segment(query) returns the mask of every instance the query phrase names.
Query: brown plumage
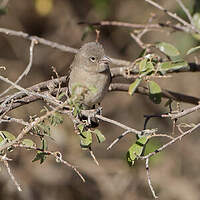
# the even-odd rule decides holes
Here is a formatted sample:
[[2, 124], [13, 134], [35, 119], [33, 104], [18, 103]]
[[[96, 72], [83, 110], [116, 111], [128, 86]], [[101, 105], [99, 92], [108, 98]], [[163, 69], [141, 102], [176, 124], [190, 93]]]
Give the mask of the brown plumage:
[[70, 94], [76, 95], [78, 96], [82, 96], [81, 102], [85, 108], [92, 108], [93, 105], [100, 103], [104, 96], [108, 90], [109, 85], [111, 81], [111, 76], [109, 66], [109, 58], [105, 56], [104, 50], [101, 44], [94, 42], [90, 42], [83, 45], [79, 50], [75, 57], [71, 66], [71, 71], [69, 77], [69, 90]]

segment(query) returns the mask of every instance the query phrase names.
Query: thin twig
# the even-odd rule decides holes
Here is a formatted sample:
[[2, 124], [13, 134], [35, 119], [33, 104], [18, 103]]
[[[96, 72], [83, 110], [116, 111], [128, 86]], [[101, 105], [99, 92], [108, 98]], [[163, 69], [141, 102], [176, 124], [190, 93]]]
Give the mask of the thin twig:
[[[177, 31], [191, 32], [191, 30], [187, 27], [183, 26], [179, 24], [164, 23], [152, 24], [136, 24], [124, 22], [116, 21], [102, 21], [94, 23], [86, 22], [81, 22], [78, 24], [86, 24], [94, 26], [114, 26], [130, 28], [137, 29], [148, 29], [148, 31], [152, 30], [156, 30], [157, 29], [161, 30], [165, 27], [167, 28], [171, 28]], [[194, 32], [193, 30], [192, 32]]]
[[183, 117], [193, 112], [195, 112], [199, 110], [200, 108], [200, 104], [196, 106], [188, 109], [186, 109], [176, 114], [170, 114], [170, 116], [172, 120], [175, 119]]
[[[32, 95], [40, 97], [46, 100], [51, 102], [52, 103], [56, 105], [60, 105], [59, 104], [56, 100], [51, 98], [48, 96], [38, 93], [37, 93], [33, 91], [29, 91], [18, 85], [9, 80], [9, 79], [2, 76], [0, 76], [0, 80], [4, 81], [5, 82], [10, 84], [17, 89], [23, 92], [27, 95]], [[8, 101], [8, 99], [4, 101], [1, 105], [1, 107], [4, 107], [5, 105]], [[11, 98], [10, 96], [9, 100], [13, 98], [16, 95], [11, 95]]]
[[191, 15], [189, 11], [185, 6], [181, 0], [176, 0], [180, 6], [187, 16], [191, 24], [193, 24], [192, 16]]
[[[29, 58], [29, 62], [25, 70], [24, 71], [18, 78], [18, 79], [13, 83], [18, 84], [21, 79], [28, 74], [32, 66], [33, 58], [33, 53], [34, 45], [38, 43], [37, 42], [34, 38], [32, 41], [31, 39], [31, 44], [29, 50], [30, 54]], [[0, 97], [7, 93], [9, 91], [14, 88], [14, 86], [10, 86], [10, 87], [5, 90], [5, 91], [0, 94]]]
[[153, 152], [148, 154], [148, 155], [140, 157], [142, 159], [146, 159], [151, 157], [167, 148], [170, 144], [171, 145], [179, 140], [180, 140], [185, 136], [192, 133], [194, 131], [199, 128], [200, 128], [200, 123], [199, 123], [187, 131], [182, 134], [183, 135], [178, 136], [172, 140], [165, 144], [164, 145]]
[[97, 166], [99, 166], [99, 163], [96, 158], [91, 148], [89, 148], [89, 150], [90, 154], [94, 161]]
[[145, 0], [146, 2], [150, 4], [164, 12], [168, 15], [184, 25], [185, 26], [189, 28], [190, 29], [192, 30], [190, 31], [195, 31], [196, 33], [200, 33], [200, 31], [195, 27], [184, 20], [178, 16], [177, 15], [176, 13], [173, 13], [169, 11], [157, 3], [151, 0]]
[[59, 152], [50, 152], [50, 154], [54, 156], [56, 158], [57, 162], [60, 162], [66, 165], [74, 170], [82, 180], [84, 183], [85, 181], [85, 180], [81, 173], [78, 171], [76, 167], [69, 163], [69, 162], [62, 159], [62, 154]]
[[16, 139], [13, 140], [5, 144], [0, 146], [0, 151], [1, 151], [8, 148], [9, 147], [19, 142], [24, 136], [26, 134], [35, 126], [39, 123], [53, 114], [67, 105], [67, 102], [63, 102], [65, 103], [61, 104], [58, 106], [53, 110], [49, 112], [48, 112], [44, 115], [39, 118], [37, 118], [31, 123], [20, 132]]
[[18, 191], [22, 191], [22, 190], [19, 184], [16, 180], [13, 174], [12, 173], [10, 168], [8, 162], [10, 159], [7, 158], [5, 154], [4, 156], [1, 156], [0, 160], [1, 158], [1, 160], [4, 164], [6, 168], [11, 179], [15, 185], [17, 187]]
[[133, 33], [130, 33], [131, 36], [143, 50], [144, 49], [146, 48], [146, 45], [142, 42], [140, 38], [138, 37], [132, 32]]
[[107, 150], [110, 150], [115, 144], [119, 142], [120, 138], [121, 139], [129, 133], [132, 133], [130, 132], [132, 131], [128, 130], [124, 132], [113, 141], [107, 148]]
[[[180, 102], [190, 103], [195, 105], [199, 105], [200, 99], [200, 98], [187, 95], [178, 93], [164, 89], [162, 87], [162, 97], [169, 99], [171, 99]], [[129, 88], [130, 84], [122, 83], [111, 83], [109, 87], [109, 91], [122, 91], [127, 92]], [[149, 92], [148, 88], [139, 86], [136, 90], [135, 92], [139, 94], [145, 95], [149, 96]]]
[[155, 193], [154, 189], [152, 185], [150, 176], [149, 165], [149, 158], [147, 158], [145, 162], [145, 166], [147, 175], [148, 186], [149, 185], [151, 191], [154, 198], [157, 199], [158, 197]]
[[139, 131], [135, 129], [134, 129], [123, 124], [114, 120], [107, 118], [101, 115], [95, 114], [95, 117], [103, 121], [106, 121], [107, 122], [115, 125], [121, 127], [121, 128], [129, 131], [136, 134], [141, 134], [142, 132], [143, 131]]

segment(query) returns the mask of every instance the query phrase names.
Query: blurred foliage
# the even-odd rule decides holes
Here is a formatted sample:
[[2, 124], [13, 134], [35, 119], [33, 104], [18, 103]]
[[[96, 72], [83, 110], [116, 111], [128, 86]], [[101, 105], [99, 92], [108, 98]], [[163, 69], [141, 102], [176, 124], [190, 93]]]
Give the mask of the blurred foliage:
[[35, 8], [38, 14], [42, 16], [46, 16], [50, 14], [52, 12], [54, 5], [54, 0], [35, 0]]
[[108, 17], [110, 13], [109, 9], [110, 9], [111, 0], [91, 0], [95, 10], [96, 10], [96, 12], [100, 14], [102, 18], [104, 18]]

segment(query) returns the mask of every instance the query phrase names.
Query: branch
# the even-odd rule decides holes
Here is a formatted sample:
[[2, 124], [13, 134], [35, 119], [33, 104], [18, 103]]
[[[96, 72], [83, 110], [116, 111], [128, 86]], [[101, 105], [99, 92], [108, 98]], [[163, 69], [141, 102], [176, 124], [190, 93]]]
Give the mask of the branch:
[[193, 24], [192, 17], [189, 11], [185, 6], [182, 1], [183, 0], [176, 0], [180, 6], [187, 16], [190, 21], [191, 24]]
[[[33, 60], [33, 49], [35, 44], [37, 44], [37, 41], [35, 40], [31, 40], [30, 50], [29, 48], [30, 53], [29, 62], [25, 70], [24, 71], [18, 78], [14, 83], [17, 84], [18, 84], [18, 83], [22, 78], [28, 74], [31, 68]], [[0, 97], [7, 93], [7, 92], [13, 88], [13, 86], [10, 86], [10, 87], [6, 89], [3, 93], [0, 94]]]
[[179, 136], [178, 136], [169, 142], [165, 144], [164, 145], [153, 152], [148, 154], [148, 155], [140, 157], [142, 159], [146, 159], [151, 157], [167, 148], [170, 144], [171, 145], [176, 142], [181, 140], [184, 136], [191, 134], [191, 133], [199, 128], [200, 128], [200, 123], [199, 123], [193, 127]]
[[[88, 22], [79, 22], [79, 24], [85, 24], [93, 26], [115, 26], [128, 28], [139, 29], [146, 29], [151, 30], [162, 29], [166, 27], [167, 28], [171, 28], [177, 31], [191, 32], [191, 30], [186, 27], [182, 26], [179, 24], [164, 23], [152, 24], [136, 24], [124, 22], [114, 21], [101, 21], [99, 22], [92, 23]], [[192, 33], [194, 32], [193, 30]]]
[[169, 16], [176, 20], [182, 24], [186, 27], [188, 27], [191, 31], [192, 32], [200, 33], [200, 31], [195, 27], [184, 20], [178, 16], [177, 15], [176, 13], [173, 13], [169, 11], [157, 3], [151, 0], [145, 0], [146, 2], [152, 5], [165, 13]]
[[[200, 99], [200, 98], [187, 95], [179, 93], [178, 93], [164, 89], [162, 89], [162, 97], [170, 99], [181, 102], [190, 103], [195, 105], [199, 105]], [[109, 89], [109, 91], [122, 91], [127, 92], [129, 88], [129, 84], [123, 83], [111, 83]], [[148, 88], [139, 86], [136, 90], [136, 93], [149, 96], [149, 92]]]

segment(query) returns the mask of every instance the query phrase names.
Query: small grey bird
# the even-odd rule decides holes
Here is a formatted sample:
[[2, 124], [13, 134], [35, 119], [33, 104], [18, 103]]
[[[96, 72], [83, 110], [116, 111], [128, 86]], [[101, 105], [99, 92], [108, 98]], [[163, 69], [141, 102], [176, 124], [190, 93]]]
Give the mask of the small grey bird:
[[109, 58], [105, 56], [105, 53], [102, 45], [96, 42], [90, 42], [83, 45], [79, 50], [75, 57], [71, 66], [71, 70], [69, 78], [69, 91], [71, 95], [82, 96], [81, 102], [85, 109], [89, 109], [98, 103], [100, 103], [108, 90], [109, 85], [111, 81], [111, 75], [109, 67]]

